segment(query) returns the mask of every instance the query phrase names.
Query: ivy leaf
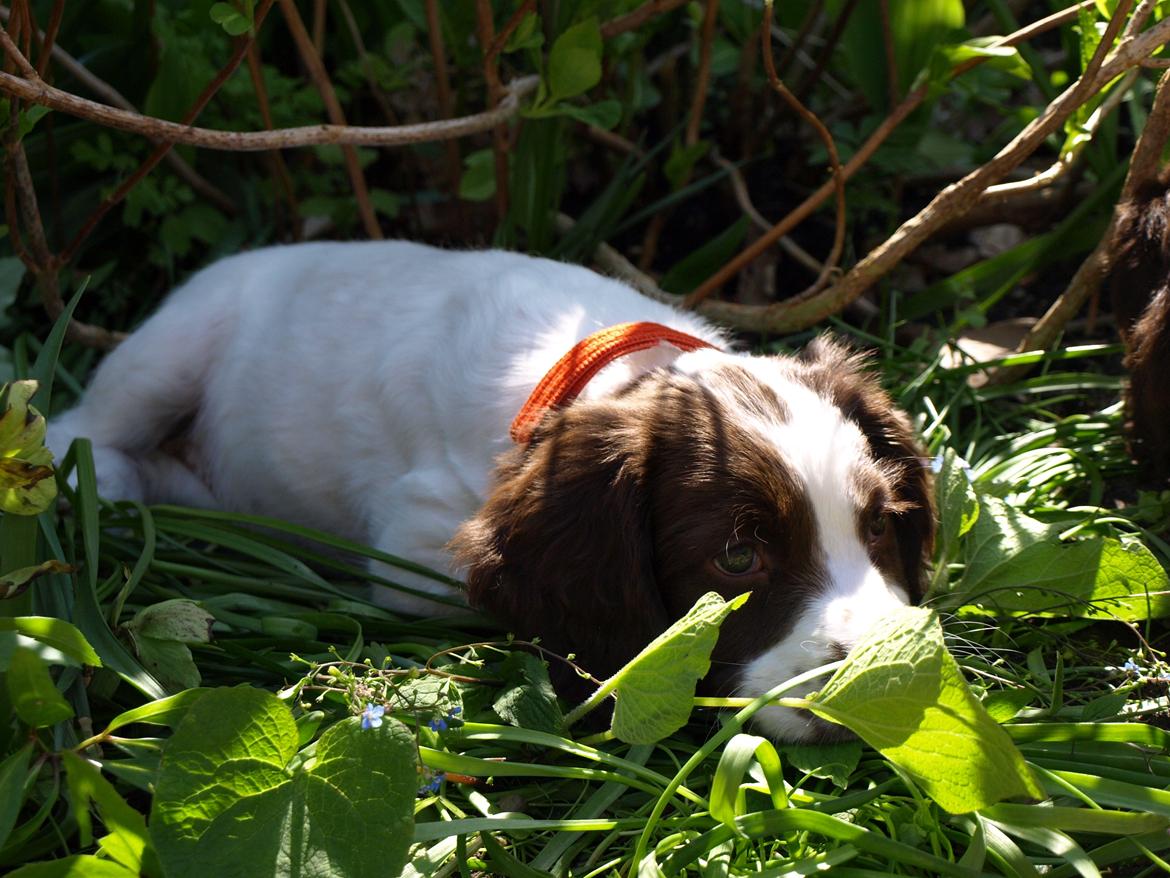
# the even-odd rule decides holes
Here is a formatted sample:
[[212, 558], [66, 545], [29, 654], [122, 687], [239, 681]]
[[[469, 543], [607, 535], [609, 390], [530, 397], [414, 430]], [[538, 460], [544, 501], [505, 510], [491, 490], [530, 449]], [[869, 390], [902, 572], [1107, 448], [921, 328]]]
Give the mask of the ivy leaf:
[[592, 17], [565, 30], [555, 41], [549, 55], [548, 83], [551, 101], [555, 102], [582, 94], [597, 84], [601, 78], [602, 42], [598, 20]]
[[297, 758], [298, 730], [289, 709], [274, 696], [256, 689], [215, 689], [197, 701], [169, 741], [164, 753], [150, 818], [151, 837], [168, 878], [249, 878], [256, 875], [282, 875], [291, 878], [379, 878], [401, 872], [412, 837], [417, 771], [413, 738], [404, 725], [388, 718], [379, 728], [362, 730], [354, 717], [335, 724]]
[[958, 667], [944, 645], [942, 632], [934, 612], [908, 605], [876, 624], [853, 650], [822, 691], [807, 698], [803, 706], [827, 720], [847, 726], [896, 765], [911, 775], [942, 808], [953, 813], [970, 812], [1015, 795], [1041, 798], [1043, 793], [1023, 758], [1002, 728], [989, 716], [964, 681]]
[[611, 728], [616, 737], [629, 744], [655, 743], [684, 726], [690, 716], [696, 683], [709, 671], [711, 653], [717, 640], [720, 625], [729, 613], [743, 605], [750, 594], [740, 595], [728, 601], [712, 591], [702, 596], [687, 614], [655, 639], [624, 667], [601, 685], [599, 693], [616, 692], [616, 703]]

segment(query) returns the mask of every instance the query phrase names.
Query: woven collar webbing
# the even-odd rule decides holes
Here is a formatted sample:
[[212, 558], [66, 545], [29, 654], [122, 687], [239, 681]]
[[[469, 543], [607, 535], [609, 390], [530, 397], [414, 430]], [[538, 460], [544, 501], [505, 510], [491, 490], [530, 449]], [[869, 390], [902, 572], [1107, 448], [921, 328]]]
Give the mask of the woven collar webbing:
[[709, 342], [659, 324], [650, 322], [635, 322], [611, 326], [590, 335], [576, 344], [545, 374], [512, 422], [510, 434], [515, 443], [525, 444], [530, 440], [534, 430], [547, 411], [564, 405], [576, 398], [599, 371], [618, 358], [665, 342], [685, 352], [712, 346]]

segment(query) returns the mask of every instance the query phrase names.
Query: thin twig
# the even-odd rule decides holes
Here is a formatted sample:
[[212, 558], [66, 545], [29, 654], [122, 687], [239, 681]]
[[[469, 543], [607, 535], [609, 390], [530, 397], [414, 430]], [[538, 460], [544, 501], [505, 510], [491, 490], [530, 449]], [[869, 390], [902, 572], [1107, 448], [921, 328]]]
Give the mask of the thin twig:
[[[990, 162], [943, 190], [924, 210], [901, 226], [887, 241], [872, 251], [835, 285], [817, 296], [790, 299], [760, 308], [721, 302], [705, 302], [702, 312], [738, 326], [775, 331], [789, 331], [810, 326], [854, 300], [941, 225], [966, 211], [987, 187], [1017, 166], [1093, 92], [1138, 63], [1170, 38], [1170, 20], [1165, 19], [1143, 34], [1121, 44], [1104, 69], [1102, 63], [1133, 0], [1124, 0], [1110, 21], [1105, 36], [1086, 68], [1086, 73], [1047, 107], [1044, 113], [1031, 122]], [[768, 233], [759, 238], [694, 291], [693, 296], [722, 285], [783, 234], [787, 234], [833, 192], [833, 183], [824, 184]], [[843, 180], [848, 180], [907, 115], [919, 106], [928, 91], [925, 83], [909, 93], [843, 168]], [[1045, 19], [1043, 29], [1037, 22], [993, 44], [1011, 45], [1063, 22], [1068, 10]], [[982, 57], [962, 62], [951, 71], [954, 77], [980, 64]]]
[[[703, 113], [706, 101], [710, 74], [710, 66], [714, 37], [714, 29], [718, 18], [719, 0], [706, 0], [700, 39], [699, 59], [684, 138], [684, 145], [691, 147], [699, 143]], [[647, 271], [655, 259], [659, 241], [670, 212], [664, 210], [655, 214], [648, 225], [643, 237], [639, 267]], [[688, 169], [676, 187], [681, 189], [689, 183], [692, 171]]]
[[[343, 126], [347, 123], [331, 81], [318, 53], [306, 29], [294, 0], [279, 0], [282, 13], [310, 78], [322, 99], [331, 122], [335, 125]], [[370, 197], [364, 174], [355, 147], [349, 143], [341, 147], [345, 164], [360, 216], [367, 235], [374, 240], [383, 238]]]
[[[714, 162], [726, 171], [731, 182], [734, 196], [741, 209], [761, 231], [768, 231], [773, 225], [757, 209], [751, 199], [750, 192], [742, 173], [736, 164], [717, 154], [712, 157]], [[785, 253], [818, 276], [822, 272], [823, 265], [788, 236], [784, 236], [779, 239], [778, 243]]]
[[[1099, 289], [1110, 269], [1118, 214], [1116, 210], [1113, 219], [1093, 251], [1082, 263], [1066, 288], [1018, 344], [1017, 352], [1048, 349], [1083, 306]], [[1160, 79], [1146, 124], [1136, 144], [1118, 204], [1123, 204], [1145, 183], [1157, 178], [1160, 172], [1162, 151], [1170, 135], [1170, 71]], [[989, 376], [989, 383], [1000, 384], [1013, 380], [1030, 370], [1027, 366], [996, 369]]]
[[719, 0], [707, 0], [703, 19], [698, 67], [696, 72], [694, 89], [685, 136], [685, 145], [690, 146], [699, 143], [702, 120], [709, 85], [715, 26], [717, 22], [720, 4]]
[[[839, 262], [843, 248], [846, 226], [846, 208], [843, 171], [834, 139], [821, 120], [791, 93], [777, 75], [770, 39], [773, 7], [771, 0], [765, 0], [764, 19], [761, 30], [763, 62], [770, 85], [801, 118], [815, 130], [825, 146], [829, 158], [831, 178], [836, 202], [836, 215], [834, 239], [830, 254], [825, 261], [817, 278], [800, 296], [808, 296], [820, 290], [830, 279]], [[684, 300], [684, 307], [694, 307], [713, 291], [713, 287], [697, 289]]]
[[656, 16], [673, 10], [685, 4], [688, 0], [648, 0], [640, 6], [627, 14], [602, 23], [601, 28], [601, 35], [603, 39], [609, 39], [621, 34], [638, 28], [647, 21]]
[[62, 19], [64, 8], [64, 0], [55, 0], [53, 7], [50, 14], [49, 22], [43, 34], [39, 35], [41, 42], [40, 50], [36, 65], [37, 75], [44, 78]]
[[[438, 0], [426, 0], [425, 6], [428, 28], [428, 36], [434, 67], [437, 99], [440, 117], [445, 120], [451, 119], [455, 115], [454, 105], [448, 72]], [[448, 185], [452, 198], [457, 200], [461, 178], [461, 163], [458, 144], [452, 139], [448, 139], [446, 146], [445, 158], [447, 167]]]

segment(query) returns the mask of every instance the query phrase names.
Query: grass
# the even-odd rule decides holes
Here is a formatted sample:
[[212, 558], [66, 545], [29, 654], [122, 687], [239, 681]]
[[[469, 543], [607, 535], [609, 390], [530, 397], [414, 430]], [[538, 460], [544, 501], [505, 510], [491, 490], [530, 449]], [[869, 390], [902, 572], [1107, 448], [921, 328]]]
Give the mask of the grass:
[[[655, 745], [626, 745], [603, 731], [565, 736], [503, 722], [491, 712], [508, 646], [506, 633], [470, 616], [441, 623], [400, 619], [373, 604], [363, 584], [362, 556], [405, 564], [336, 539], [314, 534], [334, 555], [305, 545], [305, 528], [227, 513], [97, 502], [86, 448], [78, 446], [73, 512], [43, 534], [50, 551], [75, 563], [79, 573], [44, 577], [37, 586], [38, 612], [71, 617], [108, 661], [89, 683], [67, 668], [57, 685], [95, 728], [176, 686], [157, 668], [143, 667], [126, 641], [126, 623], [147, 607], [176, 598], [191, 599], [214, 618], [213, 640], [190, 646], [203, 686], [254, 685], [274, 692], [336, 668], [334, 682], [299, 691], [301, 722], [314, 734], [372, 695], [417, 685], [422, 668], [437, 667], [463, 711], [441, 731], [428, 727], [427, 714], [400, 700], [397, 714], [416, 734], [424, 782], [443, 773], [441, 782], [416, 800], [415, 844], [405, 875], [803, 875], [826, 872], [835, 876], [922, 875], [1138, 875], [1170, 870], [1161, 855], [1170, 847], [1162, 818], [1170, 817], [1170, 739], [1163, 730], [1167, 705], [1161, 622], [1133, 625], [1082, 619], [989, 616], [953, 600], [945, 603], [948, 640], [970, 683], [1017, 742], [1051, 798], [1047, 805], [1004, 805], [962, 816], [940, 810], [905, 773], [862, 744], [778, 747], [776, 760], [757, 750], [745, 718], [753, 709], [717, 710], [731, 702], [701, 698], [687, 727]], [[1047, 358], [1040, 373], [1008, 388], [971, 388], [964, 369], [946, 370], [925, 341], [909, 349], [878, 339], [877, 363], [902, 404], [918, 415], [932, 455], [946, 444], [967, 459], [977, 489], [1067, 530], [1132, 533], [1166, 563], [1167, 495], [1134, 494], [1119, 508], [1116, 494], [1133, 476], [1120, 433], [1119, 379], [1097, 370], [1116, 361], [1115, 347], [1064, 348]], [[22, 821], [0, 855], [6, 865], [86, 848], [58, 786], [31, 792]], [[107, 736], [93, 755], [126, 795], [149, 788], [164, 742], [153, 732], [143, 737]], [[963, 582], [961, 564], [941, 568], [932, 598], [942, 603]], [[77, 733], [66, 723], [54, 732], [57, 749], [77, 746]], [[393, 685], [376, 669], [394, 667]]]

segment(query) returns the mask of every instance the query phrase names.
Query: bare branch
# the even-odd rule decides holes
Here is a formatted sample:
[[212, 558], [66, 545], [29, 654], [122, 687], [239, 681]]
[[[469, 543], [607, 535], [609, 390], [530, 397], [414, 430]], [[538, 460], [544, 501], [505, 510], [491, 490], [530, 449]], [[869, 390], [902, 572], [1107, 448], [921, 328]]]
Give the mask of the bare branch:
[[[312, 81], [322, 99], [331, 122], [336, 125], [345, 127], [346, 120], [331, 81], [293, 0], [279, 0], [282, 14]], [[383, 236], [374, 211], [365, 179], [355, 148], [351, 143], [341, 145], [347, 172], [366, 234], [373, 239], [381, 239]]]
[[398, 146], [453, 139], [488, 130], [518, 112], [520, 98], [534, 90], [538, 80], [534, 75], [512, 81], [502, 104], [493, 110], [455, 119], [401, 126], [346, 126], [324, 124], [262, 131], [234, 132], [190, 126], [115, 108], [81, 98], [48, 85], [42, 81], [32, 81], [0, 72], [0, 92], [8, 94], [113, 128], [143, 135], [162, 142], [230, 151], [258, 151], [294, 148], [326, 144], [346, 144], [376, 146]]

